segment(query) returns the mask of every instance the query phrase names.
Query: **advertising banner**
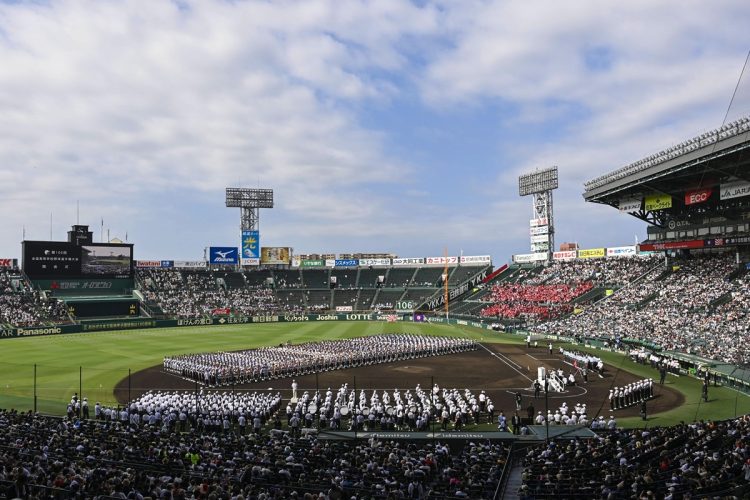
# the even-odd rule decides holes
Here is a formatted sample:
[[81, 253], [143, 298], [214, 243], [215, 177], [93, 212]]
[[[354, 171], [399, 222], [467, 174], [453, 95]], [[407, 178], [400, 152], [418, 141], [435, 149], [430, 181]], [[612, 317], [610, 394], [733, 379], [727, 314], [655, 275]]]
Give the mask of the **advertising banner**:
[[137, 261], [136, 262], [136, 267], [141, 269], [146, 268], [161, 268], [161, 261], [139, 260]]
[[491, 255], [480, 255], [478, 256], [461, 256], [460, 261], [461, 264], [491, 264]]
[[617, 247], [607, 248], [607, 257], [613, 257], [632, 256], [636, 255], [636, 246], [624, 246], [622, 247]]
[[531, 219], [530, 222], [530, 227], [543, 226], [549, 225], [548, 224], [548, 219], [546, 218], [538, 218], [536, 219]]
[[301, 260], [300, 263], [300, 267], [304, 268], [319, 267], [325, 267], [326, 264], [324, 260], [320, 259], [316, 259], [318, 260]]
[[652, 251], [676, 249], [685, 249], [704, 248], [704, 240], [688, 240], [690, 241], [676, 242], [670, 242], [651, 244], [640, 244], [640, 250], [645, 251]]
[[243, 230], [242, 233], [242, 259], [260, 259], [259, 231]]
[[720, 186], [720, 199], [723, 200], [736, 198], [750, 195], [750, 182], [744, 181], [734, 181], [732, 182], [722, 183]]
[[531, 236], [530, 239], [531, 243], [548, 243], [549, 239], [549, 236], [545, 234], [541, 234], [543, 235]]
[[547, 259], [547, 253], [532, 253], [530, 254], [521, 254], [513, 255], [513, 261], [516, 263], [524, 263], [544, 261]]
[[36, 287], [43, 290], [49, 290], [56, 295], [62, 295], [69, 291], [85, 291], [89, 294], [96, 295], [100, 290], [109, 293], [115, 291], [123, 293], [129, 293], [133, 286], [132, 280], [128, 279], [81, 279], [77, 280], [63, 279], [52, 279], [50, 280], [34, 280], [33, 282]]
[[209, 263], [213, 265], [235, 265], [239, 263], [238, 251], [237, 247], [209, 247]]
[[684, 198], [685, 205], [690, 205], [702, 203], [707, 201], [710, 197], [712, 193], [712, 189], [709, 188], [691, 191], [690, 191], [685, 194], [685, 200]]
[[645, 203], [644, 207], [646, 211], [652, 211], [666, 209], [672, 207], [672, 197], [669, 195], [650, 195], [645, 197]]
[[174, 261], [172, 265], [176, 268], [187, 269], [201, 269], [206, 267], [206, 261]]
[[214, 308], [211, 312], [212, 317], [213, 316], [226, 316], [230, 315], [231, 311], [230, 308]]
[[593, 248], [595, 249], [590, 249], [578, 250], [578, 258], [598, 258], [606, 256], [606, 248]]
[[535, 253], [542, 252], [547, 252], [549, 249], [549, 243], [548, 241], [544, 241], [542, 242], [536, 243], [532, 242], [530, 248], [531, 252]]
[[438, 264], [457, 264], [459, 260], [458, 256], [450, 256], [448, 257], [429, 257], [425, 258], [425, 263], [429, 265]]
[[359, 266], [391, 266], [391, 260], [387, 258], [377, 258], [373, 259], [372, 258], [368, 259], [359, 259]]
[[357, 267], [359, 263], [358, 259], [336, 259], [334, 262], [334, 267]]
[[0, 267], [14, 267], [15, 263], [15, 259], [8, 259], [2, 258], [4, 259], [0, 259]]
[[291, 266], [294, 267], [300, 267], [301, 261], [302, 260], [298, 257], [293, 256]]
[[291, 262], [291, 249], [288, 247], [261, 247], [261, 263], [269, 265], [289, 265]]
[[540, 235], [547, 235], [549, 231], [549, 226], [545, 225], [543, 226], [531, 227], [529, 233], [531, 236]]
[[622, 212], [635, 212], [640, 210], [642, 202], [641, 198], [624, 198], [619, 201], [619, 205], [618, 209]]
[[353, 306], [349, 305], [350, 306], [336, 306], [336, 311], [339, 312], [352, 312], [353, 310]]
[[553, 252], [553, 260], [571, 260], [576, 258], [577, 256], [577, 252], [575, 251], [556, 251], [558, 252]]
[[259, 266], [260, 264], [260, 258], [243, 258], [245, 257], [241, 258], [241, 265], [246, 266]]
[[392, 266], [408, 266], [424, 264], [426, 260], [423, 258], [395, 258], [392, 262]]
[[325, 266], [330, 268], [335, 267], [335, 259], [325, 259]]

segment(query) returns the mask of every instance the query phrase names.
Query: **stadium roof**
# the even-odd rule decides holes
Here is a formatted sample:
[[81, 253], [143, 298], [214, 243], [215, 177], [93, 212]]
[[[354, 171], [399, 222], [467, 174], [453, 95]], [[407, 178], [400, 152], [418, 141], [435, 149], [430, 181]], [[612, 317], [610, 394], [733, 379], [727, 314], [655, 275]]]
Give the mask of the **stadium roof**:
[[679, 196], [687, 190], [705, 186], [709, 182], [734, 178], [750, 181], [750, 155], [746, 154], [750, 147], [750, 117], [743, 117], [720, 128], [700, 135], [585, 183], [583, 196], [586, 201], [606, 204], [619, 208], [621, 200], [651, 194], [669, 194], [673, 196]]

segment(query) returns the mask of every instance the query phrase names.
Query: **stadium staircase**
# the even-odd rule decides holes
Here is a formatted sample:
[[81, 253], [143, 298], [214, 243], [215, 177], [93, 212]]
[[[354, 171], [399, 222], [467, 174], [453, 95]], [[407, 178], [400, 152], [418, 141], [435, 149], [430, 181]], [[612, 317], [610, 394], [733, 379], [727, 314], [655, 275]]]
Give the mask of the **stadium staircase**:
[[747, 269], [739, 268], [734, 271], [725, 277], [725, 280], [730, 282], [735, 280], [743, 276], [747, 273]]
[[510, 500], [520, 499], [518, 492], [522, 484], [522, 479], [523, 467], [519, 465], [514, 465], [511, 469], [508, 475], [501, 498]]
[[707, 310], [712, 311], [720, 306], [728, 303], [733, 300], [732, 292], [728, 292], [710, 302], [707, 306]]
[[659, 294], [660, 293], [656, 292], [649, 295], [642, 300], [634, 304], [632, 304], [627, 308], [638, 311], [642, 309], [654, 300], [658, 298]]
[[615, 287], [595, 287], [587, 292], [575, 298], [570, 303], [576, 305], [581, 304], [589, 304], [597, 301], [605, 297], [607, 289], [612, 289]]

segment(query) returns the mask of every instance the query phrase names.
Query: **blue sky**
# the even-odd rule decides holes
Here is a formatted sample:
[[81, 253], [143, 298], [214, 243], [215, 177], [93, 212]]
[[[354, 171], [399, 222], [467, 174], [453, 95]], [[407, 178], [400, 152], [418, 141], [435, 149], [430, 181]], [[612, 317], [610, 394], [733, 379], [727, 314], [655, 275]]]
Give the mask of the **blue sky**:
[[[559, 166], [560, 189], [555, 192], [556, 242], [576, 241], [584, 247], [624, 245], [645, 236], [645, 225], [610, 208], [586, 204], [582, 198], [583, 182], [721, 124], [750, 46], [750, 5], [743, 2], [602, 2], [378, 1], [103, 1], [0, 2], [0, 211], [3, 218], [0, 257], [19, 257], [23, 227], [28, 239], [45, 239], [52, 237], [63, 240], [80, 204], [81, 222], [92, 226], [98, 238], [102, 218], [111, 235], [134, 242], [136, 259], [197, 259], [208, 245], [239, 245], [239, 212], [224, 207], [224, 186], [274, 188], [277, 208], [261, 211], [261, 245], [294, 247], [295, 252], [391, 252], [405, 257], [450, 254], [491, 254], [498, 264], [527, 251], [531, 200], [517, 197], [517, 176], [538, 167]], [[750, 75], [746, 74], [730, 111], [730, 119], [750, 114]]]

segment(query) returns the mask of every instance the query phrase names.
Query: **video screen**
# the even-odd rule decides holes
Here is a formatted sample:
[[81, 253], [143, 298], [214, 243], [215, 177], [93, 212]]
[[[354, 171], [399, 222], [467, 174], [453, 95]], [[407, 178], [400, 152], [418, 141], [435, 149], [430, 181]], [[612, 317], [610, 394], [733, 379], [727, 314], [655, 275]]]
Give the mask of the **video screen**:
[[81, 274], [85, 276], [100, 276], [123, 277], [130, 277], [132, 273], [132, 246], [98, 245], [85, 245], [81, 247]]
[[30, 279], [40, 279], [54, 277], [74, 277], [80, 275], [80, 255], [79, 248], [64, 242], [23, 241], [23, 270]]

